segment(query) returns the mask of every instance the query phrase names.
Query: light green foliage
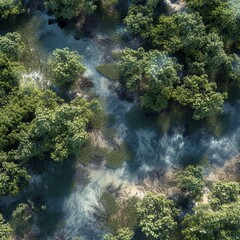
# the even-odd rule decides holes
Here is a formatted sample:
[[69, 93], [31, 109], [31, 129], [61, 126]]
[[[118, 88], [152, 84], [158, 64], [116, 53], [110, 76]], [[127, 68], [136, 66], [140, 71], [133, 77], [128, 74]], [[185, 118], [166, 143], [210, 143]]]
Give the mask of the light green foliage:
[[225, 52], [223, 48], [223, 43], [220, 38], [217, 34], [214, 33], [212, 34], [207, 35], [205, 42], [206, 44], [206, 50], [207, 56], [205, 62], [206, 60], [206, 72], [207, 72], [210, 79], [215, 79], [215, 76], [216, 74], [219, 70], [221, 66], [228, 63], [229, 59]]
[[94, 111], [98, 109], [98, 105], [97, 101], [93, 100], [88, 103], [86, 99], [78, 97], [69, 104], [63, 104], [52, 109], [44, 107], [40, 107], [36, 109], [36, 117], [33, 126], [23, 140], [19, 150], [20, 157], [24, 159], [27, 158], [37, 156], [41, 157], [45, 153], [50, 152], [50, 157], [56, 161], [61, 161], [66, 159], [71, 154], [77, 154], [79, 151], [81, 146], [84, 144], [88, 137], [86, 130], [89, 126], [90, 122], [95, 116]]
[[155, 46], [163, 50], [170, 52], [173, 52], [178, 51], [181, 45], [181, 40], [178, 35], [178, 27], [176, 23], [176, 19], [175, 15], [168, 16], [162, 15], [159, 18], [159, 23], [151, 29], [151, 38], [154, 46]]
[[24, 45], [21, 39], [21, 36], [16, 32], [14, 32], [10, 33], [10, 32], [3, 36], [0, 36], [0, 52], [6, 54], [7, 58], [13, 60], [17, 61], [23, 52], [24, 46]]
[[130, 228], [124, 228], [119, 230], [118, 230], [115, 236], [111, 234], [108, 234], [103, 237], [103, 240], [131, 240], [133, 238], [134, 232], [130, 230], [128, 229]]
[[178, 13], [168, 16], [162, 15], [159, 17], [158, 24], [152, 27], [150, 33], [151, 31], [151, 37], [153, 45], [163, 50], [173, 53], [183, 48], [193, 48], [199, 44], [199, 40], [205, 33], [205, 27], [199, 14], [195, 13]]
[[0, 213], [0, 239], [3, 240], [10, 240], [12, 239], [10, 235], [11, 235], [12, 231], [12, 229], [9, 224], [10, 223], [6, 223], [2, 215]]
[[22, 5], [22, 0], [0, 0], [0, 18], [7, 18], [13, 15], [17, 15], [23, 12], [24, 12], [23, 3]]
[[182, 232], [185, 240], [216, 240], [220, 239], [233, 240], [238, 240], [240, 235], [240, 227], [239, 229], [240, 221], [240, 204], [235, 202], [227, 205], [222, 205], [219, 210], [213, 211], [208, 208], [199, 208], [195, 209], [195, 213], [192, 215], [187, 214], [183, 221], [183, 225], [185, 228]]
[[240, 199], [240, 187], [239, 183], [233, 182], [215, 182], [213, 186], [211, 191], [210, 200], [211, 207], [214, 209], [218, 209], [224, 204], [229, 204], [233, 202], [238, 202]]
[[189, 105], [194, 111], [193, 118], [197, 120], [205, 118], [205, 117], [213, 115], [217, 113], [221, 113], [224, 101], [226, 97], [226, 93], [217, 92], [217, 88], [216, 83], [208, 81], [207, 75], [197, 76], [188, 76], [183, 79], [183, 85], [176, 88], [173, 93], [173, 97], [180, 103], [185, 106]]
[[179, 78], [176, 72], [180, 69], [180, 65], [177, 64], [175, 59], [167, 56], [167, 52], [160, 52], [156, 50], [147, 52], [146, 53], [142, 47], [137, 50], [125, 49], [123, 55], [121, 59], [122, 71], [122, 75], [125, 82], [126, 87], [131, 91], [136, 91], [141, 97], [141, 101], [143, 106], [153, 109], [155, 111], [159, 111], [167, 107], [168, 101], [170, 99], [174, 84], [179, 83]]
[[173, 233], [177, 226], [175, 219], [179, 212], [174, 206], [172, 201], [167, 199], [164, 195], [155, 195], [150, 193], [145, 196], [143, 200], [139, 204], [138, 209], [139, 225], [143, 233], [148, 237], [152, 239], [165, 240], [170, 240]]
[[124, 20], [125, 25], [126, 29], [129, 33], [138, 34], [145, 38], [148, 37], [149, 33], [149, 28], [152, 24], [154, 20], [154, 12], [159, 0], [147, 0], [145, 4], [146, 5], [138, 4], [133, 2], [130, 6], [128, 12], [128, 14]]
[[204, 185], [203, 176], [203, 169], [201, 166], [197, 166], [195, 167], [191, 165], [189, 166], [181, 172], [179, 173], [178, 178], [178, 185], [181, 191], [191, 198], [197, 200], [202, 197], [202, 190]]
[[11, 161], [10, 160], [6, 153], [2, 152], [0, 152], [0, 196], [9, 195], [13, 195], [18, 194], [22, 187], [27, 183], [30, 178], [30, 177], [26, 169], [19, 165]]
[[20, 203], [17, 207], [13, 212], [12, 216], [14, 220], [18, 222], [20, 224], [25, 224], [29, 222], [32, 217], [32, 214], [33, 206], [31, 202], [27, 204], [25, 203]]
[[62, 17], [67, 19], [71, 19], [75, 17], [77, 17], [81, 15], [90, 14], [94, 12], [96, 8], [96, 5], [93, 3], [96, 1], [92, 0], [47, 0], [45, 3], [46, 8], [52, 11], [55, 16], [55, 17], [59, 18]]
[[153, 21], [153, 10], [146, 6], [140, 5], [131, 5], [129, 8], [128, 14], [126, 18], [125, 17], [124, 22], [126, 26], [126, 30], [130, 33], [136, 34], [140, 34], [142, 36], [146, 37], [148, 33], [149, 25], [150, 27]]
[[120, 81], [121, 73], [121, 65], [117, 63], [113, 63], [111, 64], [106, 64], [98, 65], [96, 68], [97, 71], [108, 78], [112, 80], [118, 81], [119, 79]]
[[63, 49], [57, 49], [53, 51], [53, 56], [49, 58], [48, 62], [49, 72], [51, 76], [53, 81], [56, 85], [61, 87], [65, 86], [65, 87], [77, 80], [85, 71], [85, 68], [82, 63], [81, 63], [83, 59], [82, 58], [76, 51], [70, 51], [68, 47]]

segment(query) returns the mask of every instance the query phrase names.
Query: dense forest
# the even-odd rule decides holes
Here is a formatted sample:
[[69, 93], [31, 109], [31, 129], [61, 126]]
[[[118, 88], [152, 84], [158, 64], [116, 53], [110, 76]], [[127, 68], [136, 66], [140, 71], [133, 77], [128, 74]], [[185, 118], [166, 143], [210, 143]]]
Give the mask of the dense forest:
[[[240, 240], [240, 166], [239, 157], [240, 141], [237, 129], [239, 119], [240, 67], [240, 0], [234, 0], [79, 0], [0, 0], [0, 216], [0, 240], [24, 239], [109, 240], [207, 240]], [[235, 133], [236, 151], [232, 151], [227, 145], [223, 150], [221, 164], [213, 160], [218, 154], [217, 146], [211, 154], [201, 144], [203, 140], [210, 146], [210, 141], [220, 143], [221, 139], [227, 139], [231, 131]], [[193, 150], [182, 149], [188, 140]]]

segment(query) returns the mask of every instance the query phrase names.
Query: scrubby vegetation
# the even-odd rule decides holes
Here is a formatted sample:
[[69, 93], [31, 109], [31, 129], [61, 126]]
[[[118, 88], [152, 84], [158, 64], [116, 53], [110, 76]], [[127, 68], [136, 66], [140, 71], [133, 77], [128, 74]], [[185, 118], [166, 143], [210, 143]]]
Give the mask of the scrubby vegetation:
[[[118, 83], [107, 86], [115, 90], [118, 85], [118, 95], [125, 100], [130, 100], [158, 127], [159, 133], [166, 136], [174, 126], [180, 123], [188, 132], [202, 126], [217, 138], [223, 134], [222, 115], [225, 103], [233, 104], [234, 91], [239, 92], [240, 80], [240, 3], [236, 0], [188, 0], [180, 1], [146, 0], [119, 1], [115, 0], [45, 0], [41, 1], [17, 0], [0, 0], [0, 177], [0, 240], [21, 239], [28, 239], [27, 233], [32, 232], [32, 227], [37, 221], [36, 213], [44, 208], [38, 193], [34, 194], [27, 188], [32, 177], [45, 169], [47, 164], [62, 166], [67, 161], [64, 175], [49, 170], [48, 174], [58, 174], [59, 181], [67, 175], [74, 175], [76, 165], [86, 170], [90, 164], [107, 172], [112, 173], [125, 165], [124, 174], [132, 168], [128, 162], [134, 158], [127, 139], [117, 139], [117, 122], [109, 115], [89, 89], [85, 92], [74, 92], [76, 86], [82, 86], [79, 82], [85, 80], [88, 67], [84, 65], [84, 58], [79, 52], [67, 47], [54, 49], [50, 54], [42, 47], [43, 41], [39, 36], [40, 21], [37, 10], [46, 11], [53, 19], [49, 20], [49, 24], [56, 22], [62, 27], [66, 27], [64, 34], [70, 34], [72, 28], [76, 28], [75, 38], [89, 36], [97, 39], [103, 48], [109, 47], [105, 63], [101, 60], [94, 66], [99, 73]], [[192, 240], [240, 240], [240, 182], [228, 181], [207, 181], [206, 176], [211, 169], [205, 166], [186, 164], [183, 169], [180, 162], [173, 192], [169, 195], [156, 192], [142, 193], [142, 198], [125, 196], [109, 190], [103, 191], [99, 201], [105, 233], [103, 240], [121, 240], [144, 239], [173, 240], [177, 239]], [[43, 82], [30, 81], [29, 73], [39, 73]], [[81, 173], [80, 180], [89, 180], [88, 173]], [[115, 92], [105, 96], [106, 101], [116, 96]], [[99, 28], [108, 37], [102, 40]], [[136, 168], [141, 168], [141, 162], [136, 162]], [[6, 211], [4, 202], [8, 202], [9, 206]], [[57, 184], [50, 182], [51, 188]], [[61, 198], [53, 194], [55, 200]], [[142, 179], [137, 179], [140, 185]]]

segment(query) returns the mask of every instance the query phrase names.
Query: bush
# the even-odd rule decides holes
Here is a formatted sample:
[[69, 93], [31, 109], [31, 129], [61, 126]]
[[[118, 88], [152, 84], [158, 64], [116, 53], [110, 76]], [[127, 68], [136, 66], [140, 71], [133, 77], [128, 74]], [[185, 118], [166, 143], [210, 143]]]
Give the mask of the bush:
[[112, 63], [110, 64], [106, 64], [98, 65], [96, 68], [97, 71], [104, 76], [112, 80], [118, 81], [119, 79], [120, 81], [121, 73], [121, 65], [117, 63]]

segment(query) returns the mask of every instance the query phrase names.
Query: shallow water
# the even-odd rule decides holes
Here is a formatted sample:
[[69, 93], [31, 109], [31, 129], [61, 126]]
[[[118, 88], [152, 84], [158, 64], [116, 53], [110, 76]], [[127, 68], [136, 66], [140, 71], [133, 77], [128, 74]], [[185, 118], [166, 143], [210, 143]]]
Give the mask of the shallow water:
[[[118, 132], [117, 137], [119, 141], [126, 141], [133, 150], [134, 154], [134, 159], [116, 171], [107, 169], [102, 165], [96, 165], [92, 164], [84, 170], [75, 167], [71, 161], [64, 163], [60, 167], [55, 164], [49, 166], [48, 172], [43, 175], [35, 175], [32, 180], [32, 185], [39, 191], [38, 196], [40, 196], [47, 207], [47, 211], [44, 216], [39, 216], [35, 227], [40, 228], [41, 235], [40, 239], [50, 239], [50, 236], [60, 236], [67, 240], [79, 237], [86, 240], [96, 239], [101, 239], [102, 229], [102, 225], [97, 217], [96, 208], [101, 208], [99, 201], [102, 192], [112, 184], [117, 188], [120, 186], [126, 187], [135, 184], [141, 184], [141, 181], [153, 171], [164, 168], [173, 167], [186, 160], [192, 162], [196, 161], [204, 155], [208, 157], [210, 163], [220, 165], [229, 159], [239, 154], [240, 119], [239, 114], [240, 103], [236, 102], [235, 106], [225, 105], [225, 115], [229, 120], [231, 125], [230, 130], [219, 139], [209, 135], [204, 130], [200, 129], [191, 134], [185, 135], [183, 127], [177, 128], [167, 134], [161, 134], [156, 125], [148, 120], [144, 119], [143, 114], [136, 104], [125, 101], [120, 101], [109, 80], [99, 75], [95, 69], [96, 66], [104, 62], [105, 58], [109, 53], [109, 46], [100, 43], [99, 39], [105, 38], [104, 34], [96, 34], [95, 39], [83, 38], [77, 41], [71, 33], [59, 28], [56, 24], [51, 25], [47, 25], [48, 17], [44, 15], [42, 28], [39, 32], [39, 36], [44, 45], [44, 50], [51, 53], [54, 49], [68, 47], [72, 50], [75, 50], [84, 56], [84, 62], [87, 69], [86, 76], [90, 78], [94, 83], [94, 87], [93, 91], [102, 99], [106, 101], [107, 109], [108, 113], [114, 115], [116, 122], [115, 126]], [[73, 187], [75, 173], [83, 176], [88, 172], [85, 180], [75, 182]], [[121, 46], [115, 45], [110, 48], [121, 48]]]

